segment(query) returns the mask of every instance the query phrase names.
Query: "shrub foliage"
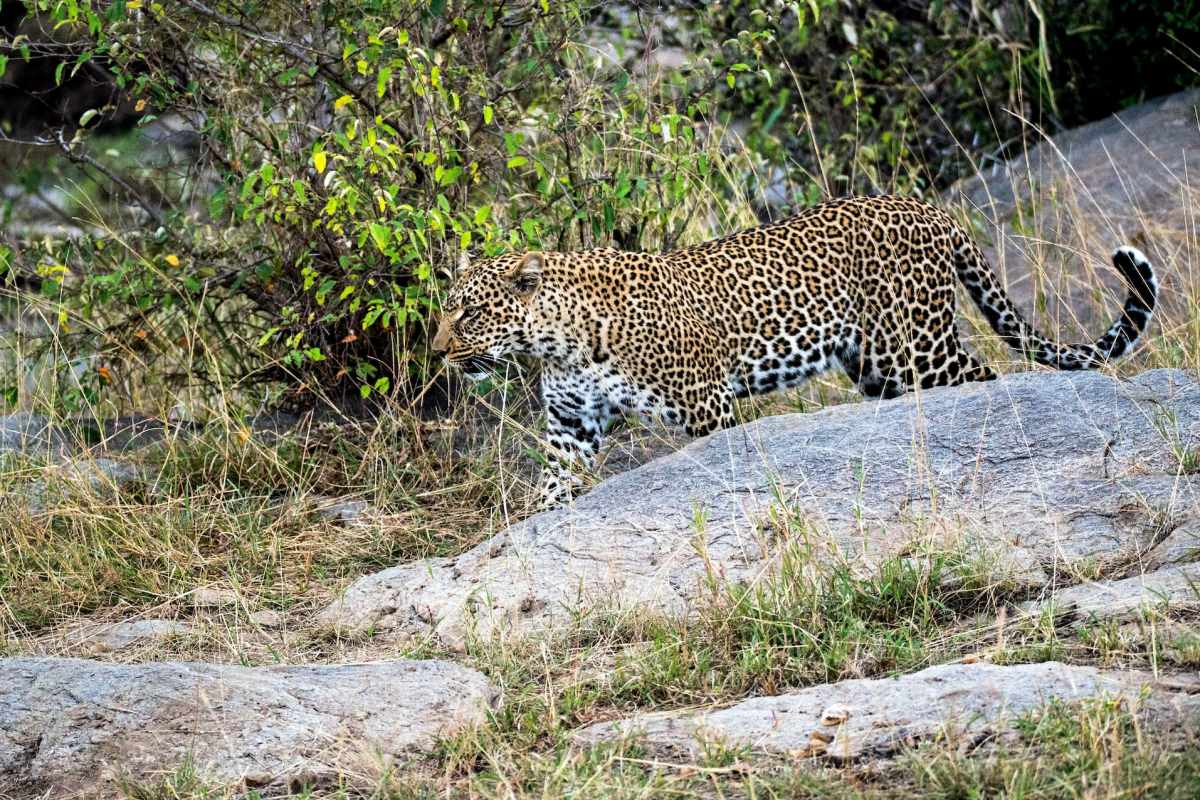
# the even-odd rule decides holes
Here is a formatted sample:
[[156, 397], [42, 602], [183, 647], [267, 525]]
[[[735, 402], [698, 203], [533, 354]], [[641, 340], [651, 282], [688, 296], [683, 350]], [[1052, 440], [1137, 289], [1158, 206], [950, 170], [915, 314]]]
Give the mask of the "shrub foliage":
[[[861, 191], [919, 192], [942, 187], [968, 169], [971, 157], [1011, 138], [1023, 116], [1045, 122], [1056, 106], [1044, 17], [1080, 13], [1029, 3], [733, 2], [598, 5], [584, 0], [327, 0], [305, 4], [270, 0], [27, 0], [17, 26], [8, 2], [0, 70], [53, 62], [55, 83], [109, 82], [118, 92], [92, 91], [97, 104], [60, 120], [8, 147], [0, 159], [19, 164], [20, 185], [31, 196], [48, 183], [73, 186], [74, 236], [19, 236], [0, 240], [0, 264], [10, 293], [37, 297], [65, 354], [99, 354], [99, 368], [79, 375], [89, 399], [106, 389], [133, 403], [150, 379], [215, 386], [281, 385], [300, 398], [321, 391], [360, 398], [419, 389], [433, 369], [423, 338], [448, 268], [464, 250], [478, 258], [512, 249], [605, 247], [660, 249], [721, 233], [833, 194]], [[5, 136], [26, 130], [0, 117]], [[139, 131], [119, 132], [133, 118]]]

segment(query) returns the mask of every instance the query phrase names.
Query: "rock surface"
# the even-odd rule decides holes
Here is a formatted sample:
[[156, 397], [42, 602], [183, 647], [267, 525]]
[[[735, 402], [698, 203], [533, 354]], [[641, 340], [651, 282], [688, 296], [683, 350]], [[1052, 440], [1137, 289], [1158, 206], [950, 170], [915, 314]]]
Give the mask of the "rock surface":
[[52, 427], [46, 417], [29, 412], [19, 412], [5, 416], [0, 416], [0, 454], [15, 452], [31, 452], [43, 455], [47, 453], [58, 454], [67, 446], [67, 438]]
[[1169, 607], [1175, 610], [1200, 609], [1200, 563], [1188, 563], [1163, 567], [1150, 573], [1113, 581], [1089, 582], [1054, 592], [1049, 599], [1024, 605], [1023, 610], [1034, 615], [1050, 610], [1057, 615], [1069, 615], [1081, 622], [1129, 617], [1144, 611], [1151, 612]]
[[445, 661], [401, 661], [335, 666], [303, 666], [252, 668], [194, 663], [122, 665], [75, 659], [17, 658], [0, 660], [0, 797], [7, 791], [56, 796], [83, 790], [98, 791], [121, 777], [153, 784], [189, 759], [205, 780], [252, 785], [269, 785], [322, 780], [337, 774], [338, 768], [377, 769], [391, 759], [430, 748], [438, 736], [481, 722], [497, 694], [479, 673]]
[[349, 526], [367, 524], [371, 518], [378, 517], [379, 512], [370, 505], [366, 500], [354, 498], [339, 498], [322, 496], [309, 499], [315, 507], [315, 512], [319, 518], [332, 522]]
[[[1197, 123], [1200, 89], [1147, 101], [1093, 123], [1032, 143], [1028, 150], [1005, 164], [984, 168], [982, 174], [953, 186], [943, 199], [987, 220], [980, 241], [1015, 301], [1030, 315], [1043, 297], [1045, 312], [1034, 321], [1052, 319], [1090, 340], [1105, 325], [1119, 302], [1095, 303], [1095, 283], [1102, 282], [1110, 291], [1110, 298], [1124, 297], [1124, 287], [1108, 259], [1112, 249], [1131, 242], [1148, 253], [1163, 283], [1163, 304], [1187, 308], [1195, 209], [1198, 200], [1191, 177], [1200, 166], [1200, 127]], [[1176, 269], [1189, 277], [1177, 282]]]
[[852, 680], [817, 686], [780, 696], [752, 698], [725, 709], [708, 712], [671, 712], [647, 714], [624, 720], [591, 726], [575, 734], [578, 741], [587, 744], [634, 734], [652, 748], [698, 755], [707, 743], [749, 748], [753, 753], [795, 756], [822, 756], [841, 761], [890, 756], [909, 746], [945, 733], [969, 742], [1002, 730], [1011, 719], [1055, 700], [1069, 702], [1106, 694], [1124, 694], [1134, 697], [1151, 676], [1134, 673], [1105, 673], [1090, 667], [1047, 662], [1037, 664], [998, 666], [984, 663], [940, 665], [898, 678]]
[[145, 619], [123, 622], [86, 624], [71, 631], [66, 638], [67, 643], [89, 653], [98, 653], [122, 650], [135, 644], [162, 639], [167, 637], [186, 635], [194, 631], [194, 626], [182, 621], [162, 619]]
[[992, 382], [930, 391], [890, 401], [867, 401], [810, 413], [770, 417], [707, 437], [671, 455], [609, 479], [565, 509], [536, 515], [457, 557], [429, 559], [362, 578], [322, 614], [322, 622], [353, 629], [393, 628], [421, 635], [433, 630], [449, 645], [461, 644], [472, 626], [481, 634], [525, 626], [542, 627], [582, 607], [687, 613], [710, 569], [724, 579], [751, 580], [765, 568], [787, 533], [764, 522], [782, 504], [804, 520], [809, 543], [831, 557], [872, 559], [933, 535], [966, 540], [995, 552], [1027, 581], [1048, 582], [1077, 560], [1109, 563], [1128, 574], [1131, 565], [1156, 558], [1157, 542], [1170, 531], [1198, 524], [1200, 476], [1180, 475], [1175, 451], [1200, 443], [1200, 385], [1183, 371], [1156, 370], [1125, 382], [1097, 373], [1017, 374]]

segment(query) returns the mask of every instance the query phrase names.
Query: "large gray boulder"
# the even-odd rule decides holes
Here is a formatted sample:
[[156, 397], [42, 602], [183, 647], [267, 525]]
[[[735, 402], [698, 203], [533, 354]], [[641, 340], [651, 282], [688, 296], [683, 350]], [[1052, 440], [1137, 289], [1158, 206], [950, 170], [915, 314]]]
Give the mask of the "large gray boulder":
[[[1196, 475], [1179, 475], [1179, 454], [1200, 444], [1200, 386], [1185, 372], [1159, 369], [1125, 382], [1099, 373], [1017, 374], [991, 382], [923, 392], [892, 401], [867, 401], [812, 413], [770, 417], [707, 437], [675, 453], [603, 482], [568, 508], [533, 516], [457, 557], [429, 559], [392, 568], [357, 581], [321, 617], [327, 624], [359, 630], [390, 628], [419, 635], [433, 631], [451, 646], [462, 643], [473, 627], [480, 634], [553, 624], [582, 609], [686, 614], [705, 590], [705, 579], [752, 580], [766, 568], [787, 539], [803, 536], [817, 557], [871, 561], [911, 543], [937, 537], [990, 552], [1019, 579], [1047, 587], [1075, 581], [1080, 570], [1118, 578], [1159, 562], [1157, 544], [1172, 532], [1200, 530]], [[776, 524], [780, 515], [794, 519], [788, 527]]]
[[431, 748], [436, 738], [481, 722], [497, 695], [482, 675], [464, 667], [441, 661], [402, 661], [334, 666], [245, 667], [192, 663], [124, 665], [72, 659], [14, 658], [0, 660], [0, 794], [59, 796], [75, 792], [104, 793], [120, 779], [153, 784], [189, 760], [203, 780], [252, 786], [316, 782], [348, 771], [381, 770], [388, 761]]
[[[944, 734], [966, 743], [1005, 729], [1012, 719], [1054, 701], [1071, 702], [1106, 695], [1137, 699], [1141, 686], [1152, 684], [1151, 677], [1140, 673], [1099, 671], [1095, 668], [1050, 662], [1023, 665], [1001, 666], [982, 663], [940, 665], [897, 678], [851, 680], [818, 686], [778, 696], [752, 698], [722, 710], [651, 713], [587, 727], [575, 735], [580, 743], [588, 744], [635, 735], [650, 748], [695, 757], [714, 745], [749, 749], [751, 753], [797, 757], [818, 756], [840, 761], [891, 756], [905, 748]], [[1193, 707], [1197, 703], [1184, 695], [1179, 702]]]

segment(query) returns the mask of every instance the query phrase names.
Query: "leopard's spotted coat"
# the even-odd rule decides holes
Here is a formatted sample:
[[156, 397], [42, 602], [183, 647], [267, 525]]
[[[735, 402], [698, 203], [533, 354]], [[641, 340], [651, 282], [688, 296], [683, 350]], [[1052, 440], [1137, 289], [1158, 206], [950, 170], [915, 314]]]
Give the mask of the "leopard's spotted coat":
[[965, 349], [955, 327], [955, 281], [961, 282], [997, 333], [1013, 348], [1058, 369], [1089, 369], [1127, 353], [1148, 323], [1158, 294], [1153, 270], [1143, 255], [1131, 246], [1117, 249], [1112, 260], [1130, 288], [1121, 317], [1093, 344], [1063, 345], [1046, 338], [1026, 322], [999, 285], [979, 249], [947, 214], [919, 200], [894, 197], [858, 197], [827, 202], [789, 219], [659, 255], [603, 249], [584, 252], [512, 255], [463, 266], [446, 296], [434, 347], [470, 374], [479, 374], [505, 354], [526, 354], [540, 359], [552, 468], [546, 470], [541, 489], [541, 504], [550, 507], [571, 496], [574, 467], [590, 465], [611, 418], [626, 412], [653, 414], [698, 436], [734, 424], [734, 398], [793, 386], [830, 367], [842, 367], [866, 396], [891, 398], [915, 387], [928, 388], [996, 377]]

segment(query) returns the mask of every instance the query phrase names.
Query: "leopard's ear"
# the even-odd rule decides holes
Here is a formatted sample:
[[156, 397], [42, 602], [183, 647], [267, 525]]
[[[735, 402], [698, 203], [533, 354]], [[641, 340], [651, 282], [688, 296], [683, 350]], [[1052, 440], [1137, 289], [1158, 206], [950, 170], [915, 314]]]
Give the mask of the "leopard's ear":
[[519, 294], [527, 296], [532, 294], [540, 286], [545, 257], [539, 252], [532, 252], [525, 255], [510, 276], [514, 290]]
[[452, 277], [456, 279], [463, 273], [466, 271], [470, 263], [470, 258], [465, 250], [460, 252], [454, 273]]

